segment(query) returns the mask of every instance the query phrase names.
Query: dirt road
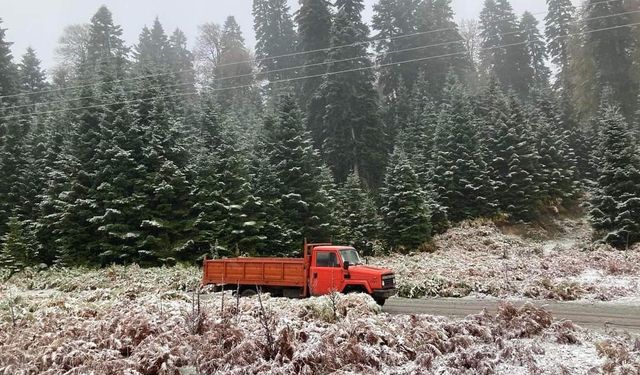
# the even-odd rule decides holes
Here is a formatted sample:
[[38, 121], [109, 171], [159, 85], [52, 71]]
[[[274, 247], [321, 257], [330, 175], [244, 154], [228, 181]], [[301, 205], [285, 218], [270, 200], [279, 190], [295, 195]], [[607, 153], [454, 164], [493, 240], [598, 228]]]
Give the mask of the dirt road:
[[[640, 333], [640, 306], [633, 306], [598, 303], [589, 304], [585, 303], [545, 301], [532, 301], [535, 305], [544, 307], [552, 312], [556, 320], [571, 320], [582, 327], [595, 329], [614, 328], [636, 333]], [[425, 314], [447, 316], [457, 318], [479, 313], [483, 308], [487, 308], [490, 312], [495, 312], [501, 300], [446, 299], [416, 299], [390, 298], [386, 303], [383, 309], [384, 312], [395, 314]], [[525, 301], [511, 301], [514, 305], [519, 306], [525, 303]]]

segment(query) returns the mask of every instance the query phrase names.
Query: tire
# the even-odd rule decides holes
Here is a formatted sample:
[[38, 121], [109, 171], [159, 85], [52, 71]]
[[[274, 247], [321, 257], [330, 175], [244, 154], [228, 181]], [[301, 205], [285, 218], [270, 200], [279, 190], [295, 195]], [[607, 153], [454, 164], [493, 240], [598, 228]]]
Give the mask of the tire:
[[240, 295], [243, 297], [251, 297], [257, 294], [255, 290], [253, 289], [246, 289], [242, 291]]
[[374, 298], [375, 301], [379, 306], [383, 307], [386, 301], [386, 299], [382, 298]]

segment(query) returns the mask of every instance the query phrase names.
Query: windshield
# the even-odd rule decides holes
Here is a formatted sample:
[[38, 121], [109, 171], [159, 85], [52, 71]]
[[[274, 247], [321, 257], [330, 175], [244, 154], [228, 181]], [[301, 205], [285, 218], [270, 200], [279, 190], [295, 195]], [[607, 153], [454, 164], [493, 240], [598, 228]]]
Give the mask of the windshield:
[[341, 249], [340, 252], [344, 263], [344, 261], [348, 261], [350, 265], [354, 265], [361, 264], [361, 260], [360, 260], [358, 252], [354, 249], [352, 248], [349, 248], [345, 249]]

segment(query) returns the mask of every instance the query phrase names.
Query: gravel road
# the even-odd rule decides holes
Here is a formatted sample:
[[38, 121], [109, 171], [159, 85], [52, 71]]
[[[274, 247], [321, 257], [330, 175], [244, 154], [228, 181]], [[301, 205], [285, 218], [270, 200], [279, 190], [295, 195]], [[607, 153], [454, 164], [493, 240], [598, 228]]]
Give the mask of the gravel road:
[[[596, 329], [614, 328], [640, 334], [640, 306], [633, 306], [608, 303], [588, 303], [545, 301], [532, 301], [508, 300], [515, 305], [519, 306], [527, 302], [544, 307], [552, 312], [556, 320], [570, 320], [582, 327]], [[452, 299], [448, 298], [422, 299], [390, 298], [386, 303], [383, 309], [384, 312], [395, 314], [425, 314], [446, 316], [456, 318], [460, 318], [481, 312], [483, 308], [487, 308], [490, 312], [495, 312], [498, 305], [503, 301], [495, 299]]]

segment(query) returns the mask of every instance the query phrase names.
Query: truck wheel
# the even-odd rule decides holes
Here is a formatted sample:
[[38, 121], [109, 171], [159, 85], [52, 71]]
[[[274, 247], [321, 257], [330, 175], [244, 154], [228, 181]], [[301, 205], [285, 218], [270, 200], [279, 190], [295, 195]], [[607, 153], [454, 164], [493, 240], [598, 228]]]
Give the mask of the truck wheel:
[[379, 306], [383, 307], [386, 301], [386, 299], [382, 298], [374, 298], [375, 301]]
[[255, 295], [256, 295], [256, 291], [253, 289], [246, 289], [242, 291], [241, 294], [242, 297], [251, 297]]

